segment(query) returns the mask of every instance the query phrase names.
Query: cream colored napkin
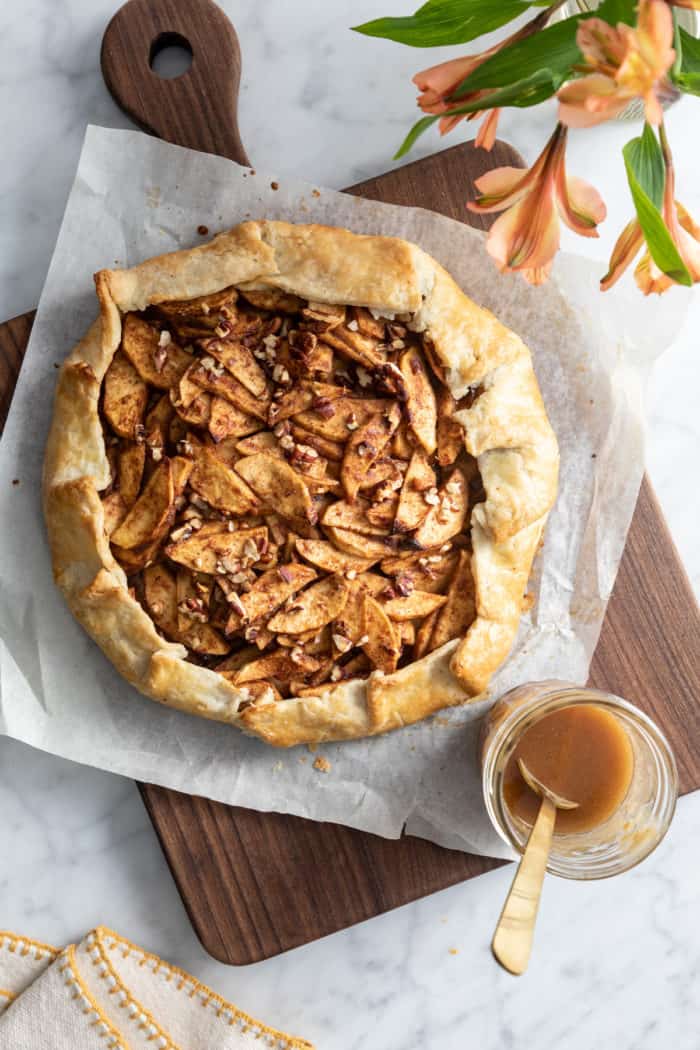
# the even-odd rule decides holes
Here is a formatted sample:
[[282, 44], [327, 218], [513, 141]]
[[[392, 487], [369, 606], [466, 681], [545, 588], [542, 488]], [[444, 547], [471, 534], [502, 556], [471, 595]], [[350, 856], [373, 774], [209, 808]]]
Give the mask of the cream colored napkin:
[[266, 1026], [247, 1015], [190, 976], [107, 929], [98, 926], [79, 943], [61, 950], [9, 933], [0, 931], [0, 1050], [196, 1050], [258, 1050], [265, 1046], [279, 1050], [311, 1050], [311, 1044]]

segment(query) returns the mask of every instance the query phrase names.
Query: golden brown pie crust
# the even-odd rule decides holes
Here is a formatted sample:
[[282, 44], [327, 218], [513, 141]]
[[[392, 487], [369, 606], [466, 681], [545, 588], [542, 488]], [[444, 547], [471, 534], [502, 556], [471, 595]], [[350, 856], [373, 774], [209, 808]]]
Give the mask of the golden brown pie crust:
[[[125, 678], [147, 696], [184, 711], [235, 724], [276, 746], [368, 736], [397, 728], [483, 693], [492, 675], [507, 657], [517, 630], [529, 573], [557, 489], [558, 447], [542, 402], [527, 346], [491, 314], [471, 301], [432, 258], [413, 244], [394, 238], [357, 235], [340, 228], [261, 221], [244, 223], [196, 248], [153, 258], [128, 270], [102, 271], [95, 276], [101, 315], [61, 368], [44, 469], [44, 502], [55, 578], [74, 614]], [[277, 290], [309, 302], [364, 307], [384, 318], [400, 317], [425, 339], [453, 397], [464, 402], [454, 416], [463, 430], [465, 450], [477, 460], [486, 498], [471, 508], [469, 562], [474, 584], [475, 616], [465, 635], [390, 673], [375, 670], [369, 677], [318, 685], [318, 695], [275, 699], [272, 690], [254, 696], [210, 667], [190, 661], [187, 646], [164, 638], [127, 583], [127, 575], [112, 553], [104, 525], [105, 508], [99, 494], [109, 489], [112, 478], [101, 413], [103, 379], [121, 344], [125, 316], [161, 305], [211, 295], [232, 287], [251, 294]]]

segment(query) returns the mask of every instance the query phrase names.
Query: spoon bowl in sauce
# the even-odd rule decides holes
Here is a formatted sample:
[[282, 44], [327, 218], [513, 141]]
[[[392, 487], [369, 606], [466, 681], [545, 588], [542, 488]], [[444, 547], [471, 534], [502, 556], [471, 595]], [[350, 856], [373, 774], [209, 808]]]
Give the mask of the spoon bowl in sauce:
[[579, 804], [556, 793], [542, 783], [531, 771], [526, 764], [523, 758], [518, 758], [517, 762], [520, 773], [524, 781], [531, 791], [540, 797], [549, 799], [558, 810], [569, 810], [578, 808]]

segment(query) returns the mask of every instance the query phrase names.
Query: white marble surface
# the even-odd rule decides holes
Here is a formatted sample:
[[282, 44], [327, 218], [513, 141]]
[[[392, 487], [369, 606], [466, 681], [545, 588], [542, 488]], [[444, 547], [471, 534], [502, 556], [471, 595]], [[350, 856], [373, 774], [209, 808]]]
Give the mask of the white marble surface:
[[[550, 880], [544, 900], [535, 956], [528, 976], [516, 982], [495, 968], [487, 945], [511, 872], [506, 868], [267, 963], [234, 971], [207, 958], [195, 939], [135, 789], [130, 782], [54, 759], [10, 741], [0, 739], [0, 807], [5, 823], [0, 854], [0, 926], [60, 944], [103, 922], [185, 967], [251, 1012], [332, 1050], [453, 1050], [474, 1044], [483, 1050], [616, 1047], [620, 1050], [697, 1050], [700, 1025], [700, 891], [696, 874], [700, 857], [700, 794], [682, 801], [672, 831], [659, 851], [636, 871], [609, 882], [587, 886]], [[340, 187], [383, 170], [414, 113], [411, 74], [443, 57], [353, 35], [346, 28], [375, 15], [410, 11], [410, 0], [223, 0], [240, 36], [244, 61], [241, 107], [241, 132], [253, 162]], [[0, 174], [0, 316], [10, 316], [36, 305], [87, 122], [129, 127], [105, 91], [98, 65], [99, 39], [114, 6], [112, 0], [5, 0], [0, 7], [0, 114], [4, 151]], [[700, 299], [696, 293], [684, 331], [654, 370], [649, 395], [649, 469], [695, 589], [700, 592], [700, 550], [696, 538], [700, 509], [700, 424], [698, 420]], [[565, 242], [602, 260], [629, 211], [618, 147], [633, 134], [627, 125], [572, 136], [569, 168], [603, 189], [612, 214], [599, 242]], [[678, 195], [700, 217], [698, 102], [686, 99], [670, 113], [669, 126], [680, 175]], [[546, 137], [551, 111], [507, 112], [501, 131], [531, 160]], [[429, 133], [414, 154], [420, 157], [440, 147]]]

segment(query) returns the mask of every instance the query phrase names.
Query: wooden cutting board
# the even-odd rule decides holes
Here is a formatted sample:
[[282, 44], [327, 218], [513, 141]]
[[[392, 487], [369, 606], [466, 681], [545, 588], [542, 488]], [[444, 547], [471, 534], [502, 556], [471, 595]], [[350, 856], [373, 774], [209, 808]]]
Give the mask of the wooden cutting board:
[[[446, 850], [411, 836], [394, 842], [341, 826], [232, 807], [150, 785], [138, 785], [197, 935], [208, 952], [223, 963], [244, 964], [267, 958], [489, 870], [500, 862]], [[591, 671], [591, 683], [634, 700], [662, 726], [676, 750], [682, 793], [700, 788], [700, 613], [649, 482], [645, 478]], [[217, 153], [248, 164], [237, 130], [236, 107], [240, 60], [235, 34], [224, 14], [209, 0], [131, 0], [115, 17], [105, 35], [102, 54], [104, 76], [117, 101], [142, 127], [178, 144]], [[463, 144], [351, 188], [348, 192], [387, 202], [431, 208], [460, 221], [472, 220], [463, 206], [473, 190], [473, 180], [490, 167], [523, 162], [511, 148], [499, 142], [491, 155]], [[30, 312], [0, 326], [0, 427], [5, 417], [34, 317]], [[154, 52], [171, 41], [188, 41], [194, 57], [190, 71], [177, 80], [162, 81], [148, 68]]]

